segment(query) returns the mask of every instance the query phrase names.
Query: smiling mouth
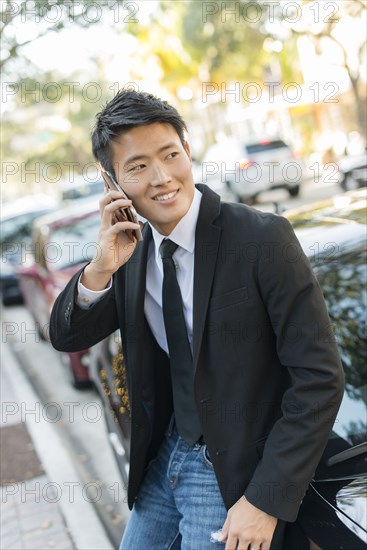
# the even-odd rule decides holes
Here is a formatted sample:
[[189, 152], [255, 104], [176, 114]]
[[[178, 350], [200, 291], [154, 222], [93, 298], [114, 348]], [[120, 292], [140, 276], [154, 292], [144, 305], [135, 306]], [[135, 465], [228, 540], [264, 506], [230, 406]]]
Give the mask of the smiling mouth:
[[165, 201], [173, 198], [178, 192], [178, 190], [176, 190], [166, 194], [157, 195], [153, 200], [160, 202], [164, 202]]

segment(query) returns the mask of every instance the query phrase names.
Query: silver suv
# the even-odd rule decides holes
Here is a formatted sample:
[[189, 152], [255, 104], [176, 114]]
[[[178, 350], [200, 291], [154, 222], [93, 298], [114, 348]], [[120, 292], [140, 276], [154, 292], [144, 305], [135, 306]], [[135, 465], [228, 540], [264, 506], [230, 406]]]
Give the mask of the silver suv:
[[201, 170], [196, 172], [195, 177], [216, 190], [221, 186], [227, 186], [237, 200], [242, 201], [254, 200], [261, 192], [279, 188], [285, 188], [291, 196], [298, 196], [304, 168], [300, 159], [296, 157], [289, 146], [279, 139], [273, 140], [265, 140], [247, 144], [237, 140], [229, 139], [221, 143], [217, 143], [211, 146], [206, 153], [201, 164]]

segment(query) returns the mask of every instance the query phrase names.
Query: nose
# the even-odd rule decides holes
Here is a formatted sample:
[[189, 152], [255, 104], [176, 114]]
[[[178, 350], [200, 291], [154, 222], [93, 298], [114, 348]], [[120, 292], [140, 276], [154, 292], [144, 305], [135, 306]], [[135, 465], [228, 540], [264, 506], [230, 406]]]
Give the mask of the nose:
[[159, 186], [164, 185], [170, 182], [172, 179], [170, 174], [166, 167], [162, 164], [164, 163], [157, 162], [152, 166], [151, 180], [150, 182], [152, 186]]

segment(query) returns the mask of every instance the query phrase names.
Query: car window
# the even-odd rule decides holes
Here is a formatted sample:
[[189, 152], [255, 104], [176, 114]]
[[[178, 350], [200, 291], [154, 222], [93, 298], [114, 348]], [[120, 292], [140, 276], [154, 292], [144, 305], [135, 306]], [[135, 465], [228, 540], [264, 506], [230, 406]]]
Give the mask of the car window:
[[21, 241], [24, 237], [30, 237], [32, 228], [32, 223], [36, 218], [41, 216], [49, 212], [51, 210], [45, 210], [34, 212], [30, 212], [26, 213], [1, 221], [0, 228], [0, 242], [2, 246], [5, 243]]
[[24, 254], [29, 253], [32, 249], [32, 233], [33, 221], [37, 218], [50, 212], [50, 209], [45, 209], [41, 211], [24, 213], [14, 217], [3, 220], [0, 225], [0, 253], [2, 256], [2, 261], [7, 262], [12, 265], [18, 265], [22, 260]]
[[96, 212], [89, 216], [61, 226], [51, 229], [48, 241], [45, 247], [45, 256], [48, 266], [52, 265], [54, 269], [64, 269], [80, 263], [87, 262], [91, 260], [96, 250], [100, 220], [99, 213]]
[[70, 200], [83, 198], [98, 194], [102, 194], [103, 192], [104, 185], [102, 181], [87, 183], [86, 184], [73, 187], [72, 188], [63, 190], [62, 195], [62, 200]]
[[260, 153], [265, 152], [271, 150], [283, 148], [288, 148], [286, 144], [282, 141], [280, 140], [277, 140], [273, 141], [265, 141], [258, 143], [247, 145], [246, 147], [248, 154]]
[[[332, 430], [339, 436], [347, 440], [350, 444], [355, 445], [365, 441], [367, 428], [367, 371], [366, 321], [367, 283], [367, 254], [364, 242], [360, 242], [347, 252], [343, 248], [340, 255], [335, 254], [332, 261], [322, 261], [322, 257], [318, 257], [318, 262], [313, 267], [323, 290], [345, 373], [346, 385], [343, 401], [336, 421]], [[331, 337], [330, 331], [325, 330], [324, 338]]]

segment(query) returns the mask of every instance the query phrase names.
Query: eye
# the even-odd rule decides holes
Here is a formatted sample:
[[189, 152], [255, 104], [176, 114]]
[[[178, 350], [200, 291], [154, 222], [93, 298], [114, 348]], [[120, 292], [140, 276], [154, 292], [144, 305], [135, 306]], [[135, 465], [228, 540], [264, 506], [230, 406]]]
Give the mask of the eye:
[[166, 158], [168, 159], [172, 159], [176, 157], [178, 154], [179, 156], [179, 152], [173, 152], [169, 154]]
[[131, 172], [135, 172], [143, 169], [146, 166], [143, 164], [136, 164], [138, 165], [134, 165], [127, 169], [129, 170], [126, 171]]

